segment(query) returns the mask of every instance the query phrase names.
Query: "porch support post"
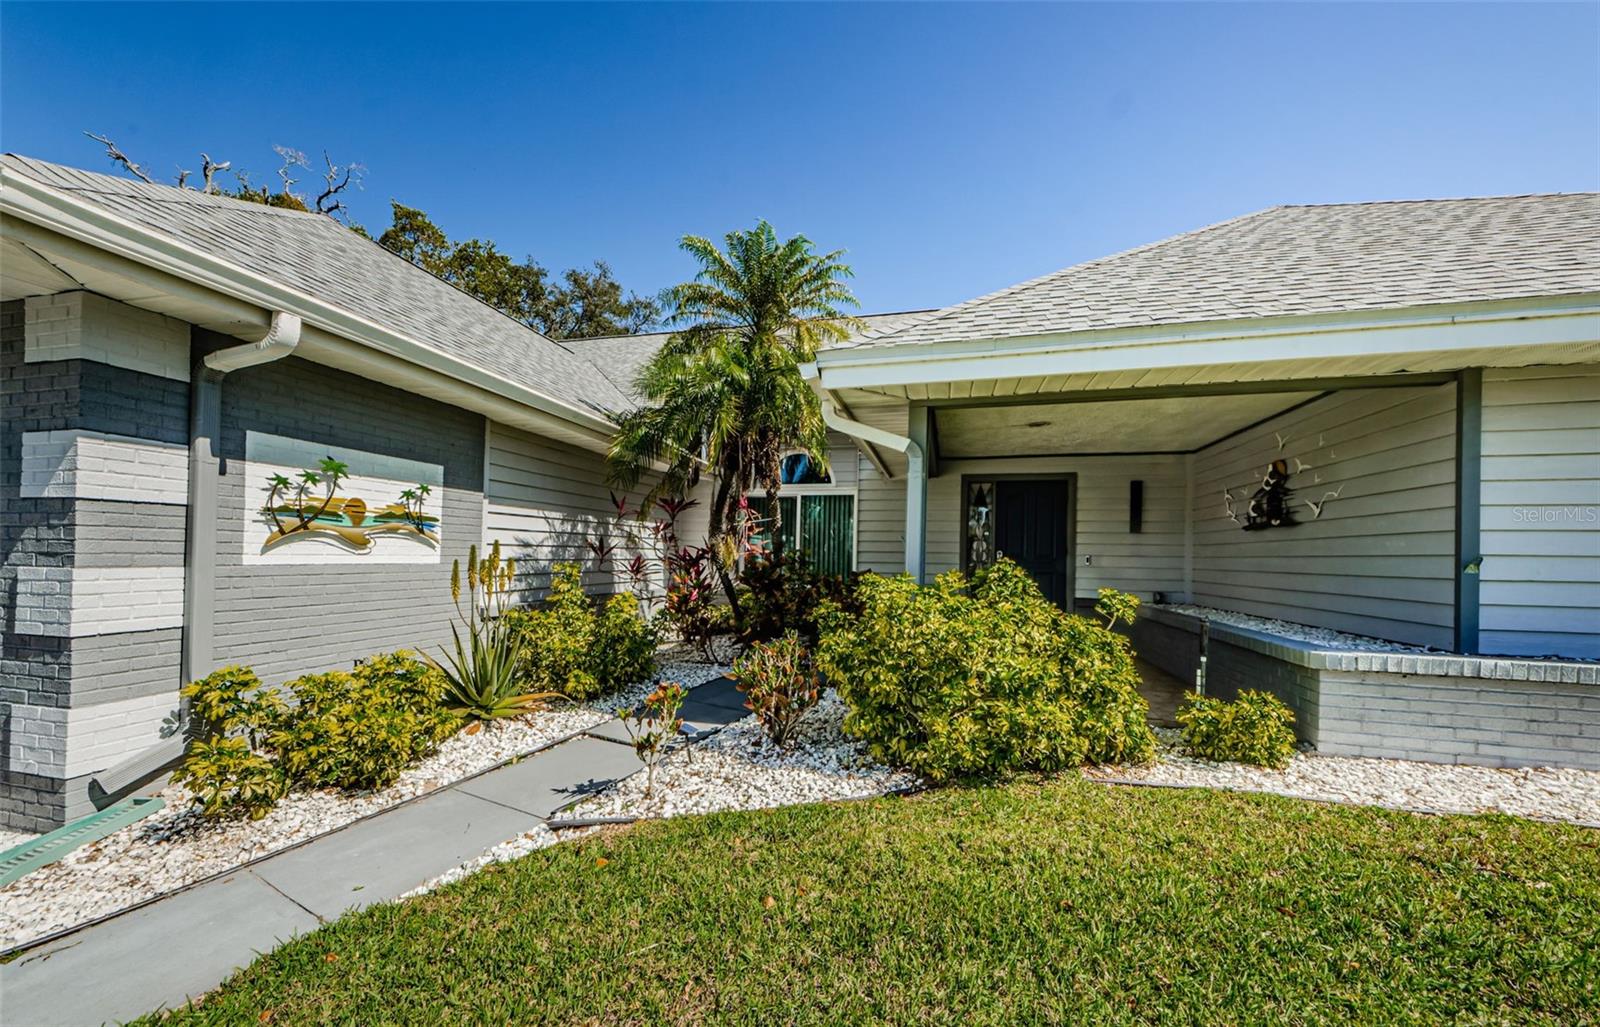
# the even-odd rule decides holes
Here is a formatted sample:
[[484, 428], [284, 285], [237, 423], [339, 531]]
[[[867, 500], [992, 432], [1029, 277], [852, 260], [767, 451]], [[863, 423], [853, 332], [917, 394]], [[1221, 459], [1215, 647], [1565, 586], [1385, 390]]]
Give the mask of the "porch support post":
[[1460, 653], [1476, 653], [1479, 648], [1481, 562], [1481, 520], [1482, 368], [1469, 368], [1456, 374], [1455, 547], [1454, 620], [1454, 648]]
[[925, 405], [913, 403], [909, 408], [907, 434], [911, 443], [907, 450], [905, 557], [906, 571], [916, 582], [923, 583], [925, 578], [927, 484], [928, 470], [927, 466], [929, 410]]

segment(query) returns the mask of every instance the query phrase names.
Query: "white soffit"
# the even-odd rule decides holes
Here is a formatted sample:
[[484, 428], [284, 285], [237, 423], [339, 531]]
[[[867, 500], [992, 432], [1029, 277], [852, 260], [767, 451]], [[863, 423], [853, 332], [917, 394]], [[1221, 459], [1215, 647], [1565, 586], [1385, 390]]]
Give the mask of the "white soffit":
[[1315, 397], [1318, 392], [1299, 393], [1187, 397], [1012, 406], [939, 408], [935, 410], [940, 458], [945, 460], [1055, 454], [1155, 452], [1188, 452]]
[[78, 282], [17, 240], [7, 236], [0, 236], [0, 301], [8, 301], [41, 295], [49, 295], [59, 292], [79, 288]]

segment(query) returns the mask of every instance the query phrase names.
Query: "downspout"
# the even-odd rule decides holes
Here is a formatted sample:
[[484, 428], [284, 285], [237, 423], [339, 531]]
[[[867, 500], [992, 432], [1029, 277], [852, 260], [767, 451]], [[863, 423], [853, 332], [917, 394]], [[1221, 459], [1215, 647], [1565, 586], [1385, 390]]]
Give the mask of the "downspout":
[[[221, 382], [227, 373], [290, 356], [300, 341], [302, 319], [297, 315], [277, 310], [265, 335], [258, 340], [212, 352], [196, 363], [191, 373], [188, 487], [186, 526], [181, 672], [184, 684], [210, 674], [213, 652], [217, 501], [220, 464], [217, 451], [221, 417]], [[189, 705], [186, 699], [180, 704], [179, 729], [161, 742], [98, 775], [92, 781], [91, 795], [99, 805], [155, 776], [182, 756], [190, 738]]]
[[266, 333], [261, 339], [209, 353], [195, 365], [191, 378], [188, 497], [185, 564], [183, 660], [183, 681], [191, 682], [210, 674], [213, 648], [217, 496], [220, 465], [216, 450], [220, 433], [221, 385], [223, 378], [233, 371], [278, 360], [293, 353], [300, 340], [302, 325], [300, 316], [277, 310]]
[[922, 582], [924, 578], [926, 507], [926, 468], [923, 447], [915, 440], [848, 417], [841, 413], [831, 395], [822, 385], [819, 370], [815, 362], [799, 365], [800, 372], [818, 398], [824, 422], [828, 427], [869, 444], [906, 454], [908, 460], [906, 522], [906, 571], [915, 581]]

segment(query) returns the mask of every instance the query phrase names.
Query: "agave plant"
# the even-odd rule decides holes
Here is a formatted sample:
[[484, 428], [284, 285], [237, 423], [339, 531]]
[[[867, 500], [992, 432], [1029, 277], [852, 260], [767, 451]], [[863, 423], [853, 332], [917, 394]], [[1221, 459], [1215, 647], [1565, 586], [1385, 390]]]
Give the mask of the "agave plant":
[[482, 722], [530, 712], [563, 695], [557, 692], [520, 692], [519, 668], [523, 654], [518, 635], [509, 623], [497, 615], [509, 600], [515, 581], [515, 560], [501, 560], [498, 540], [484, 559], [479, 561], [475, 545], [469, 549], [466, 578], [467, 596], [463, 606], [461, 565], [459, 559], [452, 566], [451, 590], [461, 624], [452, 624], [454, 651], [443, 651], [443, 663], [428, 655], [428, 662], [440, 670], [446, 680], [443, 705], [475, 722], [467, 731], [475, 731]]

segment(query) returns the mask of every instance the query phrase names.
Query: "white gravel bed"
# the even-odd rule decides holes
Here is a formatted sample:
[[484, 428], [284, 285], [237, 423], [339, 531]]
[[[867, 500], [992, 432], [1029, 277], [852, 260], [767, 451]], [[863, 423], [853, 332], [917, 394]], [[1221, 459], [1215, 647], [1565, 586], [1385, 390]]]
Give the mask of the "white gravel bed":
[[36, 832], [17, 831], [0, 829], [0, 851], [5, 851], [41, 836]]
[[[915, 775], [876, 764], [863, 746], [840, 731], [846, 707], [830, 689], [806, 715], [788, 749], [780, 750], [766, 739], [753, 715], [737, 721], [702, 741], [666, 757], [657, 768], [652, 798], [645, 799], [643, 771], [559, 815], [566, 820], [606, 816], [661, 817], [729, 810], [756, 809], [811, 802], [872, 797], [921, 783]], [[490, 864], [513, 860], [553, 844], [591, 833], [597, 826], [557, 831], [541, 826], [498, 845], [399, 898], [417, 896], [463, 878]]]
[[[173, 784], [159, 792], [167, 806], [144, 820], [80, 848], [0, 890], [0, 948], [9, 947], [110, 913], [280, 850], [474, 774], [611, 719], [619, 707], [634, 705], [655, 686], [653, 678], [592, 702], [499, 721], [472, 734], [460, 733], [445, 742], [435, 755], [403, 773], [394, 785], [380, 791], [354, 794], [332, 790], [291, 793], [261, 820], [208, 821], [193, 808], [188, 790]], [[693, 687], [721, 676], [727, 667], [670, 662], [659, 667], [658, 677]]]
[[864, 745], [841, 734], [845, 705], [831, 689], [803, 719], [796, 738], [782, 751], [766, 739], [753, 715], [737, 721], [701, 742], [666, 757], [657, 768], [652, 797], [645, 798], [645, 774], [637, 774], [572, 808], [567, 817], [611, 816], [662, 817], [727, 810], [768, 808], [793, 804], [868, 797], [919, 784], [915, 775], [878, 764], [869, 756]]
[[1190, 604], [1159, 604], [1152, 608], [1203, 619], [1220, 624], [1282, 636], [1293, 640], [1339, 649], [1371, 652], [1426, 653], [1443, 654], [1445, 650], [1395, 642], [1297, 623]]
[[1296, 754], [1284, 771], [1233, 763], [1216, 763], [1188, 756], [1177, 748], [1179, 733], [1171, 729], [1156, 729], [1163, 743], [1161, 754], [1153, 764], [1084, 769], [1086, 777], [1119, 778], [1153, 783], [1273, 793], [1292, 797], [1405, 809], [1463, 813], [1501, 812], [1534, 818], [1600, 824], [1600, 772], [1561, 768], [1495, 768], [1361, 757]]

